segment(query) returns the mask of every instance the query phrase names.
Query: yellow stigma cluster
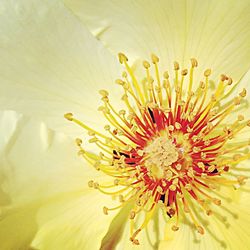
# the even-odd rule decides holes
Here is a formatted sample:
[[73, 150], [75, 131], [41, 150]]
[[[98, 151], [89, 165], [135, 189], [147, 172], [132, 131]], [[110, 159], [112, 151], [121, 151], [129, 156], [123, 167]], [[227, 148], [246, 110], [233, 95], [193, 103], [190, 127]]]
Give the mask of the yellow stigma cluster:
[[[178, 63], [174, 62], [174, 70], [172, 75], [166, 71], [161, 74], [158, 67], [159, 59], [156, 55], [151, 55], [151, 62], [143, 61], [142, 66], [145, 71], [145, 77], [139, 80], [128, 63], [128, 58], [120, 52], [119, 57], [120, 62], [125, 68], [121, 78], [114, 81], [125, 91], [121, 97], [124, 104], [124, 109], [118, 110], [110, 103], [108, 90], [99, 90], [103, 104], [98, 109], [107, 120], [103, 133], [96, 131], [74, 117], [72, 113], [65, 114], [65, 118], [79, 125], [87, 131], [90, 137], [88, 143], [96, 145], [99, 152], [95, 154], [87, 150], [87, 143], [83, 146], [82, 139], [76, 139], [76, 143], [79, 148], [79, 154], [96, 169], [114, 178], [112, 183], [104, 184], [89, 180], [89, 187], [97, 189], [104, 194], [109, 195], [118, 202], [117, 206], [112, 208], [104, 207], [103, 211], [105, 215], [112, 211], [122, 208], [127, 203], [132, 204], [130, 212], [130, 240], [135, 244], [139, 244], [137, 237], [140, 232], [147, 227], [155, 212], [160, 208], [164, 212], [166, 224], [170, 218], [176, 218], [172, 230], [177, 231], [180, 225], [179, 218], [183, 216], [192, 222], [198, 233], [204, 234], [205, 230], [202, 225], [201, 212], [197, 213], [197, 207], [202, 210], [205, 216], [211, 216], [214, 206], [222, 206], [223, 201], [220, 197], [220, 188], [230, 186], [237, 188], [245, 182], [246, 177], [242, 173], [239, 163], [250, 158], [249, 147], [249, 138], [237, 139], [238, 135], [250, 126], [250, 121], [246, 120], [239, 111], [237, 117], [230, 120], [226, 120], [232, 112], [241, 110], [247, 93], [245, 88], [233, 98], [229, 98], [233, 90], [233, 80], [225, 75], [221, 75], [215, 89], [210, 88], [210, 81], [211, 69], [206, 69], [199, 83], [194, 82], [194, 73], [198, 65], [197, 59], [192, 58], [190, 69], [181, 69]], [[137, 219], [143, 214], [143, 220]]]

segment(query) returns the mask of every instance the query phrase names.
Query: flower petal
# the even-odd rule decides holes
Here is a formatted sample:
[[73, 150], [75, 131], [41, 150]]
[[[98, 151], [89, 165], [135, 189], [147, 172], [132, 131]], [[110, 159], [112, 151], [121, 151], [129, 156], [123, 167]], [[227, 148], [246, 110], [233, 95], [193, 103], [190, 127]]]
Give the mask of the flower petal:
[[111, 215], [104, 215], [102, 212], [102, 206], [107, 205], [111, 205], [112, 201], [109, 196], [102, 195], [98, 191], [94, 190], [85, 194], [80, 194], [72, 199], [63, 199], [43, 207], [39, 212], [38, 221], [40, 227], [41, 227], [32, 243], [32, 246], [39, 249], [70, 249], [74, 250], [81, 249], [99, 249], [103, 238], [113, 218]]
[[[165, 240], [161, 242], [159, 249], [198, 249], [241, 249], [246, 250], [249, 248], [250, 238], [250, 233], [249, 229], [250, 217], [248, 210], [250, 203], [250, 197], [249, 192], [242, 192], [242, 190], [234, 191], [235, 193], [227, 200], [222, 200], [222, 208], [213, 208], [214, 214], [209, 217], [206, 216], [202, 213], [197, 215], [206, 223], [204, 235], [199, 235], [186, 220], [182, 224], [178, 232], [171, 231], [171, 224], [167, 224], [165, 235]], [[224, 195], [223, 190], [220, 194]]]
[[[87, 183], [91, 179], [107, 181], [106, 177], [94, 170], [77, 156], [73, 140], [60, 133], [55, 133], [47, 129], [45, 125], [22, 116], [16, 123], [15, 127], [9, 135], [9, 139], [2, 151], [0, 159], [0, 187], [1, 191], [0, 206], [1, 217], [0, 224], [0, 235], [1, 249], [27, 249], [39, 229], [40, 230], [34, 244], [48, 244], [46, 230], [42, 231], [44, 227], [53, 227], [54, 233], [59, 232], [57, 226], [61, 226], [61, 222], [66, 221], [70, 218], [68, 222], [77, 223], [71, 218], [74, 217], [78, 222], [79, 234], [75, 236], [72, 240], [82, 237], [82, 245], [88, 238], [93, 249], [97, 249], [101, 243], [101, 239], [105, 234], [111, 221], [113, 216], [105, 216], [102, 212], [102, 206], [107, 205], [114, 206], [114, 202], [111, 198], [100, 193], [96, 190], [90, 190]], [[5, 112], [0, 126], [5, 127], [13, 122], [14, 116], [13, 112]], [[89, 237], [91, 233], [94, 235], [99, 232], [99, 241]], [[94, 219], [91, 226], [89, 222], [94, 218], [99, 222], [102, 221], [99, 226]], [[40, 243], [41, 236], [44, 240], [44, 243]], [[82, 216], [79, 222], [77, 216]], [[52, 219], [57, 219], [55, 225]], [[75, 249], [73, 244], [70, 249]], [[84, 238], [82, 232], [86, 233]], [[54, 249], [64, 249], [60, 247]]]
[[82, 24], [61, 2], [56, 0], [48, 1], [37, 1], [33, 0], [17, 1], [7, 1], [1, 1], [0, 8], [1, 12], [0, 21], [1, 30], [0, 37], [0, 49], [1, 63], [0, 72], [1, 78], [0, 93], [0, 109], [11, 109], [16, 110], [22, 113], [31, 115], [41, 120], [47, 121], [50, 127], [60, 129], [69, 133], [77, 127], [69, 125], [62, 116], [66, 113], [71, 112], [80, 117], [84, 115], [84, 120], [99, 124], [100, 118], [96, 110], [99, 100], [98, 90], [104, 88], [108, 85], [114, 84], [114, 80], [119, 76], [117, 59], [110, 54], [91, 34]]
[[147, 58], [150, 52], [158, 54], [163, 63], [165, 69], [172, 69], [172, 64], [175, 60], [180, 61], [183, 66], [187, 67], [187, 61], [192, 57], [196, 57], [203, 69], [212, 67], [215, 73], [225, 73], [231, 75], [236, 81], [246, 72], [250, 65], [250, 49], [248, 45], [250, 40], [250, 28], [249, 30], [250, 18], [249, 13], [250, 9], [250, 5], [249, 1], [245, 0], [239, 2], [226, 0], [218, 1], [174, 1], [121, 1], [117, 2], [109, 1], [88, 1], [64, 0], [65, 4], [86, 24], [95, 36], [103, 42], [105, 46], [115, 53], [122, 51], [132, 58]]

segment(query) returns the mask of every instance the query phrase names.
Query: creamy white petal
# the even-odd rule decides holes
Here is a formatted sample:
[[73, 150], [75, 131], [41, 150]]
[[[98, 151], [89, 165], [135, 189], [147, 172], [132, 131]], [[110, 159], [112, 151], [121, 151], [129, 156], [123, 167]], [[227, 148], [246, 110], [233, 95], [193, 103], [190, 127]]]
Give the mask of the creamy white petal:
[[[179, 231], [175, 232], [171, 231], [171, 224], [167, 224], [165, 234], [165, 240], [161, 242], [159, 249], [178, 249], [182, 250], [191, 249], [238, 249], [246, 250], [249, 248], [250, 236], [250, 232], [249, 228], [250, 218], [248, 211], [250, 203], [250, 197], [249, 192], [242, 192], [242, 190], [234, 191], [236, 190], [231, 190], [231, 195], [229, 199], [222, 200], [222, 208], [212, 208], [214, 214], [209, 217], [202, 213], [197, 214], [199, 219], [205, 223], [205, 235], [200, 235], [194, 231], [194, 228], [190, 226], [190, 222], [186, 221], [180, 227]], [[221, 195], [229, 195], [227, 190], [226, 194], [222, 190]]]
[[120, 51], [126, 53], [131, 59], [142, 58], [147, 58], [152, 52], [159, 55], [165, 69], [172, 69], [172, 62], [175, 60], [179, 61], [185, 67], [187, 67], [187, 61], [192, 57], [196, 57], [200, 63], [201, 68], [213, 67], [215, 76], [221, 73], [225, 73], [231, 75], [236, 81], [246, 72], [250, 65], [250, 50], [249, 46], [250, 36], [250, 15], [249, 17], [250, 4], [248, 0], [241, 1], [227, 0], [218, 1], [214, 0], [210, 1], [201, 1], [197, 0], [191, 1], [142, 1], [88, 1], [64, 0], [65, 4], [69, 8], [87, 25], [94, 35], [104, 43], [114, 54]]
[[84, 26], [61, 2], [56, 0], [48, 1], [25, 0], [21, 1], [6, 1], [0, 2], [0, 55], [1, 59], [0, 76], [0, 109], [12, 109], [46, 121], [50, 127], [70, 132], [78, 127], [66, 122], [63, 116], [65, 112], [71, 112], [92, 124], [99, 125], [100, 119], [98, 112], [95, 112], [100, 102], [98, 90], [112, 85], [119, 74], [117, 59], [106, 50], [91, 34]]
[[0, 143], [0, 153], [6, 146], [10, 138], [16, 129], [16, 127], [20, 118], [21, 118], [21, 115], [13, 111], [3, 111], [1, 112], [0, 113], [0, 130], [2, 133], [1, 132]]
[[[107, 178], [86, 164], [77, 154], [77, 149], [73, 140], [60, 133], [55, 133], [48, 129], [44, 124], [22, 117], [15, 124], [16, 129], [12, 129], [12, 133], [9, 133], [9, 140], [2, 152], [0, 160], [0, 171], [1, 177], [0, 187], [1, 191], [0, 206], [1, 219], [0, 220], [0, 242], [1, 249], [27, 249], [38, 230], [39, 232], [34, 244], [47, 244], [49, 236], [46, 229], [44, 232], [44, 227], [54, 228], [54, 233], [57, 233], [59, 229], [63, 229], [61, 222], [67, 221], [69, 218], [74, 218], [78, 221], [79, 235], [74, 230], [73, 246], [69, 249], [74, 249], [74, 241], [82, 237], [82, 244], [89, 239], [89, 246], [94, 246], [90, 249], [97, 249], [114, 216], [104, 216], [102, 210], [102, 206], [107, 205], [112, 206], [116, 205], [110, 197], [102, 194], [96, 190], [90, 190], [87, 183], [91, 179], [108, 181]], [[14, 116], [13, 112], [6, 113], [5, 111], [1, 126], [5, 127], [12, 122]], [[88, 236], [92, 235], [97, 235], [98, 241]], [[52, 219], [55, 219], [57, 214], [57, 223], [53, 223]], [[81, 216], [81, 220], [78, 220], [77, 216]], [[84, 239], [82, 232], [86, 233]], [[70, 219], [72, 223], [76, 221]], [[41, 238], [45, 239], [41, 243]], [[58, 244], [62, 244], [61, 239]], [[68, 212], [64, 213], [65, 208]], [[93, 222], [91, 225], [89, 219]], [[100, 225], [96, 222], [101, 222]], [[54, 214], [53, 218], [50, 216]]]
[[104, 215], [101, 208], [105, 205], [112, 206], [113, 202], [110, 197], [99, 193], [96, 189], [86, 194], [80, 194], [72, 199], [62, 199], [47, 206], [45, 206], [39, 211], [38, 222], [40, 229], [31, 245], [34, 247], [42, 250], [44, 249], [48, 250], [59, 249], [65, 250], [69, 249], [76, 250], [81, 249], [85, 250], [90, 249], [96, 250], [100, 248], [102, 239], [106, 233], [113, 218], [113, 215]]

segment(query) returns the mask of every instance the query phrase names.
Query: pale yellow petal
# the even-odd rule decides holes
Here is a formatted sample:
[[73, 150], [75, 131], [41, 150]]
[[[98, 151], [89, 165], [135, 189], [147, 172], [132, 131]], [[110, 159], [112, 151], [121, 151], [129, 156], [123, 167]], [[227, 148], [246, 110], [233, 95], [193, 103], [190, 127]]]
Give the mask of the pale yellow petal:
[[110, 197], [102, 194], [95, 190], [84, 194], [80, 194], [74, 198], [58, 200], [47, 206], [45, 206], [39, 211], [38, 222], [40, 228], [32, 244], [33, 247], [43, 250], [43, 249], [50, 250], [56, 249], [65, 250], [71, 249], [76, 250], [80, 249], [84, 250], [91, 249], [96, 250], [100, 248], [102, 239], [105, 235], [114, 216], [113, 214], [105, 215], [102, 211], [102, 206], [110, 206], [114, 205]]
[[161, 59], [163, 67], [168, 69], [172, 67], [172, 62], [176, 60], [180, 61], [181, 65], [187, 67], [188, 60], [192, 57], [196, 57], [199, 63], [202, 68], [213, 67], [215, 75], [222, 72], [231, 75], [236, 81], [246, 72], [250, 65], [250, 51], [249, 47], [250, 35], [250, 18], [249, 14], [250, 4], [248, 0], [241, 1], [227, 0], [218, 1], [214, 0], [198, 1], [200, 0], [188, 1], [174, 1], [176, 0], [166, 1], [90, 1], [64, 0], [66, 6], [70, 9], [87, 25], [94, 35], [99, 39], [115, 54], [120, 51], [128, 54], [131, 59], [142, 58], [147, 58], [152, 52], [158, 54]]
[[98, 90], [113, 85], [115, 80], [119, 75], [117, 59], [106, 50], [91, 34], [82, 24], [61, 2], [56, 0], [38, 1], [33, 0], [7, 1], [0, 2], [0, 30], [0, 55], [1, 59], [0, 76], [0, 109], [12, 109], [48, 122], [50, 127], [69, 132], [79, 129], [65, 120], [63, 116], [66, 112], [71, 112], [94, 125], [99, 125], [100, 117], [99, 113], [95, 112], [100, 102]]
[[214, 214], [209, 217], [202, 213], [196, 214], [199, 219], [204, 223], [205, 234], [203, 235], [198, 234], [188, 220], [183, 220], [179, 231], [175, 232], [171, 231], [171, 223], [166, 225], [165, 236], [165, 240], [160, 243], [159, 249], [176, 249], [180, 250], [207, 249], [240, 249], [245, 250], [249, 249], [250, 237], [250, 232], [249, 228], [250, 218], [248, 210], [250, 203], [250, 197], [249, 192], [242, 192], [242, 190], [235, 191], [232, 188], [230, 192], [226, 189], [221, 191], [219, 195], [226, 196], [231, 193], [230, 199], [222, 199], [222, 207], [212, 207], [213, 212]]
[[1, 133], [0, 142], [0, 153], [6, 146], [6, 145], [16, 129], [16, 127], [20, 118], [21, 118], [21, 115], [13, 111], [4, 111], [0, 112], [0, 129]]
[[[13, 112], [4, 112], [4, 116], [1, 119], [1, 127], [6, 128], [9, 124], [11, 132], [5, 131], [9, 133], [8, 140], [3, 149], [0, 159], [0, 188], [1, 192], [0, 203], [0, 248], [4, 250], [15, 249], [27, 249], [38, 230], [45, 223], [49, 222], [53, 213], [61, 215], [60, 220], [66, 220], [69, 218], [61, 211], [68, 206], [75, 210], [69, 215], [73, 217], [78, 214], [83, 215], [83, 220], [78, 224], [82, 231], [86, 231], [90, 234], [99, 231], [105, 234], [104, 228], [108, 229], [109, 224], [113, 217], [111, 216], [104, 217], [102, 210], [102, 206], [107, 205], [113, 206], [113, 201], [111, 197], [102, 195], [96, 190], [91, 190], [88, 186], [88, 181], [92, 179], [107, 181], [105, 177], [91, 167], [77, 155], [77, 149], [73, 140], [62, 134], [53, 132], [46, 127], [45, 124], [34, 121], [24, 116], [16, 121]], [[104, 218], [103, 227], [99, 228], [95, 221], [94, 225], [98, 228], [96, 229], [90, 227], [88, 232], [85, 221], [90, 219], [88, 211], [92, 213], [92, 218]], [[94, 244], [101, 244], [101, 239], [97, 242], [93, 240]], [[48, 209], [52, 209], [47, 213]]]

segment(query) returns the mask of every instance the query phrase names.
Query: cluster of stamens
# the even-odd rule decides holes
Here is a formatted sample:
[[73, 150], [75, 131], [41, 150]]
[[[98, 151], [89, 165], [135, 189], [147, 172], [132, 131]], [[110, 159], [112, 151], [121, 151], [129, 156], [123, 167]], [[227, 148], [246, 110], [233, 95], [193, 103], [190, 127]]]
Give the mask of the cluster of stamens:
[[[223, 99], [231, 93], [232, 78], [222, 74], [213, 94], [209, 97], [209, 78], [211, 74], [210, 68], [204, 71], [202, 80], [193, 91], [194, 71], [198, 64], [197, 59], [191, 59], [191, 66], [189, 71], [185, 69], [181, 70], [178, 63], [174, 63], [173, 85], [168, 72], [164, 72], [163, 76], [160, 75], [158, 66], [159, 60], [157, 56], [152, 55], [152, 64], [144, 60], [145, 76], [140, 82], [129, 65], [126, 55], [119, 53], [119, 62], [124, 65], [126, 70], [116, 82], [124, 91], [122, 98], [126, 108], [118, 111], [110, 104], [109, 93], [105, 90], [100, 90], [103, 104], [99, 109], [105, 117], [108, 123], [104, 127], [105, 133], [101, 133], [92, 129], [74, 117], [72, 113], [64, 114], [67, 119], [76, 123], [88, 131], [90, 138], [88, 143], [94, 143], [101, 151], [97, 154], [92, 153], [83, 148], [81, 139], [76, 140], [79, 149], [79, 154], [98, 170], [114, 178], [113, 183], [101, 184], [91, 180], [89, 186], [118, 199], [120, 204], [112, 208], [103, 207], [103, 213], [122, 208], [127, 202], [131, 201], [133, 205], [130, 212], [130, 221], [131, 241], [135, 244], [139, 244], [137, 237], [138, 233], [147, 226], [158, 206], [165, 211], [166, 219], [177, 218], [172, 230], [176, 232], [179, 228], [180, 209], [187, 214], [200, 234], [204, 234], [204, 229], [197, 218], [192, 206], [197, 203], [207, 216], [212, 214], [211, 206], [215, 205], [220, 206], [222, 201], [212, 196], [209, 192], [216, 189], [220, 186], [238, 186], [243, 184], [247, 177], [233, 173], [228, 177], [227, 173], [232, 169], [237, 170], [238, 163], [250, 157], [248, 151], [242, 152], [242, 149], [249, 147], [249, 141], [233, 142], [233, 140], [245, 127], [250, 126], [250, 121], [245, 121], [244, 115], [238, 115], [237, 119], [230, 124], [223, 124], [226, 117], [241, 105], [246, 94], [245, 88], [234, 98], [222, 104]], [[136, 222], [138, 213], [144, 213], [144, 221], [138, 226]]]

